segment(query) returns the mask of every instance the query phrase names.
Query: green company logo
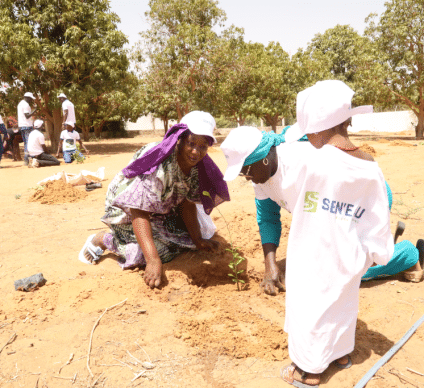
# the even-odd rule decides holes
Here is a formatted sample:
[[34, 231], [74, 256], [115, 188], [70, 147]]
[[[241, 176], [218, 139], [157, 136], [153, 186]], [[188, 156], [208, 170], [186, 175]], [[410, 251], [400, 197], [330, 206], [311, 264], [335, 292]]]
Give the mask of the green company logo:
[[319, 198], [319, 192], [307, 191], [305, 194], [304, 208], [304, 212], [309, 212], [313, 213], [317, 211], [317, 207]]

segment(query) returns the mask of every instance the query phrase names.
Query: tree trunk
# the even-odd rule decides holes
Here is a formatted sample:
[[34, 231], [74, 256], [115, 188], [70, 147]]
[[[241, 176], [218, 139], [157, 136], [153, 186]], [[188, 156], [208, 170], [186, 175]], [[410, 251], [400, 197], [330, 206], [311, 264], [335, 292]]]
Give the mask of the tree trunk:
[[165, 117], [162, 117], [162, 120], [164, 124], [164, 134], [165, 136], [168, 130], [169, 122], [169, 120], [167, 116], [163, 116]]
[[53, 131], [52, 129], [48, 132], [51, 141], [52, 151], [56, 153], [58, 146], [60, 138], [60, 134], [62, 130], [62, 121], [61, 110], [62, 109], [59, 108], [52, 110], [53, 122], [54, 123], [48, 122], [49, 125], [53, 124]]
[[242, 117], [240, 114], [240, 116], [236, 118], [236, 120], [239, 126], [243, 126], [246, 120], [246, 117]]
[[80, 127], [82, 130], [83, 140], [87, 142], [88, 140], [89, 142], [89, 136], [90, 126], [80, 126]]
[[[102, 121], [101, 124], [94, 128], [94, 133], [96, 138], [100, 139], [101, 135], [101, 133], [105, 124], [105, 121]], [[89, 135], [87, 135], [87, 139], [86, 140], [84, 136], [84, 141], [89, 141]]]
[[266, 115], [264, 118], [267, 125], [267, 126], [271, 126], [273, 132], [276, 133], [276, 128], [278, 123], [280, 119], [279, 115], [272, 116]]
[[416, 137], [417, 139], [421, 139], [423, 138], [424, 126], [424, 110], [420, 110], [420, 111], [417, 117], [418, 118], [418, 122], [416, 127], [415, 128]]

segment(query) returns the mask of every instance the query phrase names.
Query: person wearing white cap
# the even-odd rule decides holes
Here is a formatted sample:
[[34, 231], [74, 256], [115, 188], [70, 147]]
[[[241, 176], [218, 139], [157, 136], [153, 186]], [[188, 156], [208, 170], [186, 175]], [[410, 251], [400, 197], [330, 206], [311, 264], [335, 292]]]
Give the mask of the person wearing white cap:
[[35, 99], [34, 95], [30, 92], [26, 92], [23, 99], [19, 103], [17, 107], [18, 124], [19, 130], [22, 136], [24, 143], [24, 164], [28, 166], [29, 160], [28, 152], [27, 148], [28, 144], [28, 139], [29, 135], [33, 128], [33, 121], [32, 116], [37, 112], [37, 108], [31, 111], [31, 105]]
[[49, 154], [46, 146], [44, 136], [42, 132], [44, 131], [44, 121], [39, 119], [34, 121], [34, 128], [31, 132], [28, 138], [28, 151], [30, 159], [29, 162], [28, 167], [33, 167], [35, 168], [47, 166], [56, 166], [61, 164], [53, 155]]
[[[338, 368], [348, 368], [352, 363], [349, 355], [354, 347], [361, 277], [373, 263], [386, 265], [393, 253], [394, 245], [390, 229], [388, 198], [383, 174], [377, 164], [351, 143], [344, 132], [354, 114], [370, 112], [372, 107], [351, 108], [352, 90], [341, 81], [322, 81], [297, 94], [297, 123], [282, 136], [249, 133], [231, 132], [221, 146], [229, 164], [223, 179], [234, 179], [240, 172], [254, 183], [258, 219], [264, 251], [266, 267], [275, 263], [275, 255], [281, 232], [279, 213], [281, 206], [293, 214], [288, 241], [286, 264], [286, 312], [284, 329], [288, 334], [289, 354], [293, 362], [281, 370], [282, 379], [297, 387], [318, 387], [321, 374], [333, 361]], [[278, 269], [274, 268], [263, 286], [279, 286]], [[311, 144], [295, 141], [306, 135]]]
[[84, 149], [87, 154], [89, 154], [89, 151], [82, 142], [79, 134], [74, 128], [76, 123], [70, 122], [64, 122], [64, 129], [60, 135], [60, 143], [59, 141], [56, 157], [59, 157], [60, 150], [62, 149], [64, 162], [67, 163], [72, 163], [76, 155], [85, 159], [83, 155], [77, 149], [76, 142], [78, 141], [80, 147]]
[[63, 127], [64, 127], [65, 122], [71, 122], [75, 125], [76, 123], [75, 108], [73, 103], [67, 99], [67, 97], [64, 93], [60, 93], [58, 97], [58, 98], [62, 104], [62, 109], [63, 115], [62, 119]]
[[[119, 265], [124, 269], [139, 266], [145, 267], [144, 280], [147, 285], [152, 288], [161, 286], [162, 280], [162, 264], [170, 261], [183, 252], [196, 249], [214, 251], [219, 247], [219, 243], [211, 239], [215, 231], [215, 227], [209, 215], [213, 208], [229, 198], [228, 188], [218, 167], [207, 154], [209, 148], [216, 140], [213, 134], [216, 122], [208, 112], [194, 111], [184, 116], [180, 123], [170, 128], [162, 141], [145, 145], [134, 155], [129, 165], [117, 174], [109, 186], [106, 196], [105, 213], [101, 220], [111, 229], [108, 233], [103, 232], [89, 236], [79, 254], [79, 260], [85, 263], [95, 264], [107, 248], [120, 257]], [[202, 195], [203, 191], [208, 191], [210, 196]]]

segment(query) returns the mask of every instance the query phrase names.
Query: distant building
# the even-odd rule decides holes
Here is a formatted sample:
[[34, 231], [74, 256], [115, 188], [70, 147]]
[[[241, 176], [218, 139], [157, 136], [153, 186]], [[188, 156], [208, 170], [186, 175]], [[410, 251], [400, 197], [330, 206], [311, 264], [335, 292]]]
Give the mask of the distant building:
[[387, 112], [364, 114], [355, 115], [352, 119], [352, 127], [347, 130], [353, 133], [362, 131], [381, 132], [392, 132], [415, 131], [415, 127], [417, 124], [417, 118], [412, 111], [398, 111], [394, 112]]
[[[164, 124], [162, 120], [155, 118], [150, 114], [149, 115], [140, 117], [135, 123], [128, 121], [126, 123], [126, 130], [131, 131], [164, 131]], [[168, 127], [169, 128], [178, 122], [174, 120], [170, 120]]]

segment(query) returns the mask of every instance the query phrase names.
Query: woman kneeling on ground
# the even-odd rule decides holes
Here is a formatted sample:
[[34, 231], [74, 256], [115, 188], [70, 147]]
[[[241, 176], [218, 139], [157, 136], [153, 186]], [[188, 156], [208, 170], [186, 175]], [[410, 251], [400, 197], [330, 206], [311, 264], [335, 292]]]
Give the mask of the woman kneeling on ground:
[[[298, 387], [318, 387], [322, 374], [332, 362], [342, 370], [352, 366], [350, 354], [354, 348], [361, 277], [374, 262], [386, 266], [395, 249], [391, 235], [387, 192], [383, 175], [376, 162], [352, 145], [348, 138], [341, 136], [342, 128], [349, 124], [351, 115], [371, 112], [373, 107], [359, 107], [351, 109], [352, 90], [341, 81], [323, 81], [297, 94], [297, 124], [289, 128], [284, 139], [273, 134], [262, 134], [255, 128], [241, 132], [239, 128], [232, 131], [221, 146], [228, 163], [224, 178], [231, 181], [240, 174], [254, 183], [258, 219], [265, 258], [266, 274], [264, 288], [270, 293], [275, 286], [282, 288], [275, 263], [275, 257], [281, 232], [280, 206], [293, 214], [288, 241], [286, 267], [286, 309], [284, 330], [288, 333], [288, 350], [293, 363], [283, 368], [280, 374], [286, 382]], [[309, 142], [297, 143], [306, 134]]]
[[[150, 143], [140, 149], [134, 156], [130, 164], [117, 174], [109, 186], [106, 198], [105, 213], [101, 220], [110, 227], [110, 233], [102, 232], [89, 237], [79, 255], [81, 262], [96, 263], [106, 248], [124, 259], [120, 264], [123, 269], [139, 266], [145, 266], [144, 281], [152, 288], [161, 286], [162, 264], [170, 261], [179, 254], [190, 249], [213, 251], [219, 248], [219, 242], [209, 239], [214, 234], [199, 226], [199, 220], [207, 218], [214, 207], [230, 199], [227, 186], [219, 169], [207, 154], [208, 147], [217, 141], [213, 135], [215, 121], [209, 113], [194, 110], [182, 118], [181, 123], [172, 126], [161, 143]], [[203, 191], [209, 191], [210, 197], [202, 195]], [[195, 203], [202, 204], [203, 208]]]

